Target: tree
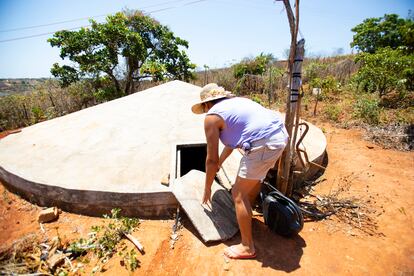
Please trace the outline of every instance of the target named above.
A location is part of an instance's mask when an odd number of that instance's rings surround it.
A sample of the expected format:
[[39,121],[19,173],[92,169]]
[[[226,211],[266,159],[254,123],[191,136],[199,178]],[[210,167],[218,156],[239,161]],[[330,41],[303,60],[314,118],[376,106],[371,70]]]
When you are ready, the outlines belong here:
[[85,78],[93,79],[97,89],[101,88],[103,83],[107,83],[108,79],[113,84],[113,90],[106,87],[104,92],[118,96],[134,93],[134,81],[140,82],[144,79],[158,80],[171,79],[178,79],[187,81],[193,77],[192,70],[196,67],[190,61],[183,48],[188,48],[188,42],[174,35],[169,29],[150,17],[138,11],[125,11],[107,17],[106,22],[101,23],[91,20],[91,28],[82,28],[78,31],[69,31],[65,30],[56,32],[52,38],[48,40],[52,47],[60,47],[60,57],[63,59],[67,58],[75,64],[59,66],[56,62],[50,71],[55,77],[59,78],[62,86],[64,87]]
[[361,66],[354,79],[360,89],[366,92],[378,92],[380,97],[393,90],[397,90],[401,91],[405,90],[412,91],[414,90],[414,54],[406,55],[403,50],[399,49],[394,50],[389,47],[377,50],[375,54],[361,53],[356,57],[356,62],[361,62]]
[[350,45],[358,50],[363,52],[374,53],[380,48],[389,47],[393,49],[403,46],[409,54],[414,51],[414,22],[412,18],[404,19],[395,14],[385,14],[384,17],[374,18],[367,18],[360,24],[350,30],[355,33],[353,40]]
[[265,72],[267,68],[270,63],[275,61],[276,60],[273,56],[272,54],[265,54],[261,53],[261,54],[254,58],[246,58],[242,61],[239,63],[234,65],[233,68],[233,72],[234,76],[238,79],[242,78],[243,76],[247,74],[256,75],[261,75]]
[[332,76],[328,76],[325,78],[321,78],[317,77],[313,79],[309,82],[311,87],[314,88],[322,88],[322,91],[327,92],[334,91],[338,89],[338,83],[336,79]]
[[320,62],[317,60],[312,60],[312,61],[308,63],[304,69],[304,81],[311,82],[316,78],[321,78],[326,75],[326,72],[328,68],[328,65],[325,63]]

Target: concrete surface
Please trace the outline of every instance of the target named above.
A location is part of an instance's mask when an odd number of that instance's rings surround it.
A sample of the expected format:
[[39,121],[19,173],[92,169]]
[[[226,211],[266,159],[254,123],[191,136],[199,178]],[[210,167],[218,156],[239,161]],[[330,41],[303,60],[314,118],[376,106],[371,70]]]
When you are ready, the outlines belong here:
[[[198,101],[200,87],[179,81],[173,81],[134,94],[25,128],[20,133],[12,134],[0,140],[0,178],[9,188],[35,203],[48,206],[55,205],[65,210],[93,215],[99,215],[115,207],[123,208],[124,214],[148,216],[166,214],[165,210],[174,209],[177,203],[169,188],[160,184],[162,177],[171,171],[171,150],[173,144],[182,143],[205,142],[203,126],[204,115],[196,115],[191,112],[191,104]],[[311,125],[311,130],[304,142],[311,160],[315,160],[324,154],[326,143],[325,137],[319,129]],[[241,154],[235,151],[225,165],[226,172],[234,179]]]
[[172,191],[183,209],[199,233],[204,242],[220,241],[232,238],[239,230],[233,201],[230,193],[214,180],[211,189],[211,203],[207,204],[201,204],[204,192],[204,187],[205,173],[197,170],[192,170],[185,175],[175,180],[172,186]]

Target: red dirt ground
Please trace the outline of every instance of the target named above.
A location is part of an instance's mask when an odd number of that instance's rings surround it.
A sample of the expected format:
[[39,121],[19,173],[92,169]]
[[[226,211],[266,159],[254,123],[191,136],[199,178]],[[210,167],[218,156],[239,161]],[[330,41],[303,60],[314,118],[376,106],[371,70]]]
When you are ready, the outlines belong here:
[[[323,195],[336,188],[341,182],[346,181],[350,187],[348,191],[344,191],[344,196],[352,196],[370,201],[378,227],[377,234],[371,235],[364,233],[333,217],[323,221],[306,223],[303,230],[298,237],[291,239],[284,238],[270,232],[262,222],[260,216],[254,219],[253,228],[257,251],[257,259],[237,261],[233,260],[227,261],[222,254],[225,247],[240,241],[239,235],[227,242],[208,245],[203,244],[188,219],[184,218],[180,236],[173,249],[169,248],[172,220],[144,220],[133,234],[145,247],[146,255],[137,254],[141,266],[133,273],[137,275],[272,275],[288,273],[300,275],[414,275],[414,227],[412,210],[414,209],[414,153],[385,150],[376,145],[363,140],[360,131],[337,129],[327,124],[323,125],[328,142],[329,165],[325,173],[321,178],[327,178],[315,187],[314,194]],[[77,215],[63,212],[57,221],[44,225],[45,233],[41,231],[36,219],[40,207],[33,205],[10,193],[0,184],[0,247],[8,247],[15,241],[33,233],[42,236],[54,237],[57,233],[64,240],[71,240],[86,236],[91,226],[99,224],[102,219]],[[128,275],[129,273],[120,263],[118,257],[113,257],[105,266],[105,275]],[[85,269],[85,274],[93,266],[92,262]]]

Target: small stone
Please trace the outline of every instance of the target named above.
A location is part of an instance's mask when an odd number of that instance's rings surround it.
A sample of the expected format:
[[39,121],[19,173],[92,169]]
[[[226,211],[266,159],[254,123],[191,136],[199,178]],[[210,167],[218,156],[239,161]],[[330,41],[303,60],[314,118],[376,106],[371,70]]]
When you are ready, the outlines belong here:
[[66,257],[66,255],[64,254],[54,254],[54,255],[50,257],[47,261],[49,268],[53,269],[58,265],[63,262]]
[[38,222],[41,223],[49,222],[54,220],[58,218],[59,214],[59,211],[57,207],[53,207],[40,211],[40,212],[38,216]]
[[99,266],[95,266],[92,270],[92,273],[96,273],[100,268]]
[[347,255],[346,258],[347,259],[353,261],[355,259]]

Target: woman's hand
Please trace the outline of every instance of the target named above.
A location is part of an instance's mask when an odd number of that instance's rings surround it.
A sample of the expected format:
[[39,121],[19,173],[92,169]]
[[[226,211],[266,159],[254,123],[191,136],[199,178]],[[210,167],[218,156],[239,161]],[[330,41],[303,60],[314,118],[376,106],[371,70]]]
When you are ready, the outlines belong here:
[[210,188],[206,187],[205,186],[204,193],[202,203],[205,204],[206,204],[210,201],[211,203],[211,186]]

